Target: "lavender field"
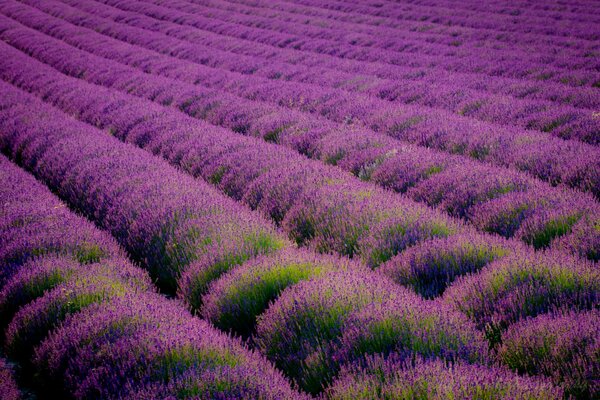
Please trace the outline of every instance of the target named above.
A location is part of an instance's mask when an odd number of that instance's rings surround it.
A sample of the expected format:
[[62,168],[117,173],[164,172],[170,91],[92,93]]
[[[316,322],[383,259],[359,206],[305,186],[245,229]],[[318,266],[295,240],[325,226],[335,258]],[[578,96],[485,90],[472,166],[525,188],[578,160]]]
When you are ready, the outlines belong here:
[[73,399],[331,399],[454,399],[507,400],[600,399],[600,2],[591,0],[0,0],[0,400]]

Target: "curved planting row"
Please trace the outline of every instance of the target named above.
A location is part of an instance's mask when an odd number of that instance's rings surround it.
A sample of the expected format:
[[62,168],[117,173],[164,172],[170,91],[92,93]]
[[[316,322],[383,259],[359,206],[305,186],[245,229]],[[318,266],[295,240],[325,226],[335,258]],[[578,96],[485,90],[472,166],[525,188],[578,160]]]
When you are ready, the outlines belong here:
[[[417,148],[405,148],[384,137],[370,137],[365,134],[349,134],[333,127],[316,127],[314,121],[306,121],[302,116],[291,113],[282,115],[285,110],[269,108],[259,109],[259,104],[227,97],[213,91],[200,92],[196,87],[154,77],[84,53],[42,36],[26,39],[18,27],[1,33],[15,45],[50,63],[70,75],[79,76],[85,71],[86,80],[129,91],[135,84],[135,94],[160,102],[168,102],[194,116],[200,116],[210,122],[237,130],[244,129],[264,138],[274,140],[301,151],[307,145],[312,156],[337,165],[365,179],[406,194],[412,198],[443,209],[453,215],[467,219],[481,230],[497,233],[507,237],[516,237],[538,248],[553,246],[593,259],[598,259],[599,234],[595,229],[598,219],[598,208],[594,199],[564,190],[553,189],[520,174]],[[226,182],[223,188],[236,198],[243,198],[251,187],[249,171],[245,170],[238,172],[221,170],[220,174],[243,174],[244,178],[236,178],[235,187]],[[4,77],[44,96],[48,86],[39,79],[18,78],[7,70]],[[69,100],[72,106],[67,106],[64,100],[55,99],[55,103],[70,110],[77,115],[83,115],[82,103],[74,99]],[[117,54],[120,48],[110,43],[96,43],[108,53]],[[317,134],[297,132],[301,123],[309,129],[330,129]],[[204,175],[205,179],[213,179],[217,166]],[[280,222],[284,215],[275,215],[272,209],[267,211]],[[165,72],[164,64],[157,61],[155,66]],[[143,52],[135,56],[150,62]],[[61,48],[60,53],[52,53],[52,47]],[[66,63],[63,54],[73,54]],[[22,66],[13,70],[24,75]],[[256,207],[252,199],[246,198],[250,205]],[[110,120],[100,126],[109,128]],[[87,120],[98,124],[94,116]],[[278,131],[281,125],[289,132]],[[222,165],[223,161],[212,160],[216,164]],[[75,37],[67,31],[64,36]],[[260,157],[257,153],[246,157]],[[272,161],[261,160],[270,165]],[[238,165],[227,169],[244,167]],[[15,59],[20,57],[15,51]]]
[[[243,316],[259,315],[252,343],[305,390],[315,394],[330,382],[343,365],[361,363],[365,355],[395,352],[407,355],[402,359],[409,360],[415,355],[461,363],[491,363],[484,335],[474,326],[481,323],[478,313],[470,315],[472,323],[449,301],[428,301],[361,266],[345,265],[333,266],[337,259],[323,259],[323,267],[315,267],[314,254],[294,255],[295,249],[290,256],[282,253],[257,259],[241,267],[243,272],[232,269],[206,288],[206,307],[200,310],[216,324],[227,325],[233,318],[219,319],[220,312],[213,307],[219,299],[232,305],[221,308],[225,311],[244,308]],[[176,176],[159,161],[65,116],[26,94],[3,84],[2,141],[4,150],[15,156],[19,150],[21,163],[28,166],[74,205],[84,209],[101,225],[111,218],[111,212],[103,213],[102,203],[94,195],[101,193],[107,201],[119,195],[119,209],[126,214],[142,204],[153,211],[159,204],[140,201],[137,193],[143,193],[147,199],[160,198],[162,202],[169,203],[165,193],[177,198],[176,188],[185,186],[190,193],[198,183],[188,182],[182,174],[177,174],[177,186],[169,185],[164,180]],[[575,260],[563,259],[560,267],[548,268],[545,280],[523,271],[517,275],[526,280],[529,275],[536,283],[537,292],[529,292],[532,300],[513,302],[513,308],[498,306],[497,313],[507,313],[507,320],[514,321],[514,316],[533,316],[553,309],[559,304],[567,304],[573,309],[586,309],[596,304],[600,279],[593,268]],[[62,343],[81,340],[66,323],[64,333],[35,353],[43,355],[64,347]],[[66,376],[66,382],[79,382],[96,363],[83,356]],[[152,394],[189,384],[188,376],[184,374],[165,389],[157,388],[152,384],[135,394],[140,398],[149,398]],[[123,350],[124,357],[131,361],[119,366],[126,374],[135,373],[137,347]],[[519,267],[509,263],[501,264],[506,257],[486,266],[484,271],[500,269],[511,271]],[[135,234],[136,225],[121,225],[120,241]],[[477,386],[496,387],[493,368]],[[510,298],[524,286],[507,284],[501,294]],[[535,384],[540,395],[559,392],[540,381]],[[126,192],[110,190],[120,178],[131,191]],[[142,329],[138,336],[144,344],[156,335]],[[159,194],[142,189],[149,181],[161,188]],[[460,285],[453,293],[464,293],[469,287],[470,279],[465,279]],[[95,373],[90,380],[84,379],[80,393],[87,394],[87,385],[97,381]],[[159,167],[163,175],[141,174],[145,170]],[[94,333],[98,314],[86,318]],[[565,270],[578,277],[575,282],[564,278]],[[237,295],[235,287],[257,296]],[[149,350],[143,355],[152,360],[159,356]],[[187,347],[184,353],[175,353],[174,358],[195,352]],[[111,365],[113,358],[109,353],[101,362]],[[108,164],[112,174],[98,175]],[[541,264],[551,256],[536,255]],[[498,303],[493,302],[483,309],[489,312]],[[264,268],[256,265],[276,265],[284,268]],[[532,390],[528,384],[521,389],[526,393]],[[175,338],[168,343],[181,343],[182,338]],[[197,337],[186,331],[187,339]],[[227,224],[227,219],[220,215],[222,224]],[[229,276],[245,276],[249,279],[233,278]],[[505,379],[522,380],[513,375]],[[126,179],[119,171],[127,171]],[[236,229],[233,237],[241,236]],[[90,106],[89,113],[98,110]],[[539,299],[535,293],[545,293]],[[98,307],[100,313],[107,307]]]
[[[439,88],[439,93],[421,85],[420,88],[407,89],[418,92],[418,97],[407,93],[405,99],[412,103],[422,104],[426,106],[445,107],[459,114],[448,113],[447,119],[451,117],[476,131],[474,122],[463,116],[478,117],[486,121],[498,122],[516,125],[503,128],[514,133],[524,130],[517,127],[525,127],[553,133],[561,137],[579,139],[597,145],[598,135],[598,123],[591,110],[579,110],[566,106],[553,106],[536,102],[525,102],[519,105],[521,101],[512,99],[511,105],[504,104],[508,99],[494,99],[476,96],[470,97],[463,90]],[[369,107],[369,104],[376,105],[378,109],[388,109],[387,114],[392,113],[396,114],[415,112],[421,113],[423,119],[443,120],[435,112],[427,107],[416,108],[415,106],[389,102],[381,99],[367,97],[353,96],[354,102],[360,102],[359,107]],[[370,90],[365,88],[360,91],[387,99],[395,99],[404,96],[402,84],[383,84]],[[390,126],[381,126],[372,119],[366,118],[370,114],[358,115],[344,111],[346,116],[350,115],[372,127],[383,130],[389,134],[399,135],[403,132],[394,131]],[[166,20],[178,22],[196,18],[197,14],[186,14],[178,15],[176,11],[168,10],[175,15]],[[146,4],[131,8],[118,2],[117,5],[127,11],[142,12],[148,8]],[[97,5],[88,5],[75,1],[74,5],[97,14]],[[362,82],[351,81],[345,84],[351,87],[362,87]],[[332,96],[321,87],[317,91],[320,96]],[[271,67],[271,72],[265,71],[267,77],[278,77],[277,72],[273,73]],[[328,71],[324,76],[331,80],[336,77],[328,77],[333,73]],[[271,84],[285,85],[285,82],[271,82]],[[429,94],[421,93],[421,90],[430,90]],[[336,86],[328,90],[339,91]],[[179,24],[175,23],[174,26],[180,31]],[[278,70],[285,69],[281,65]],[[159,19],[167,18],[161,15]],[[459,98],[453,98],[458,94]],[[192,28],[197,26],[193,23]],[[255,74],[252,78],[257,79]]]
[[[252,397],[269,399],[302,398],[268,362],[207,323],[191,316],[182,306],[155,293],[147,273],[128,262],[112,239],[84,219],[72,213],[45,187],[0,155],[0,200],[3,210],[1,239],[10,241],[19,232],[22,256],[18,261],[9,255],[2,256],[4,278],[0,286],[0,321],[6,354],[22,363],[23,380],[43,391],[45,396],[84,398],[122,398],[144,393],[151,387],[165,396],[216,398]],[[2,362],[0,369],[2,399],[19,398]],[[12,100],[2,100],[3,111],[19,109]],[[36,139],[24,152],[39,150],[45,143]],[[94,257],[81,258],[81,249],[97,248]],[[31,252],[32,245],[39,251]]]

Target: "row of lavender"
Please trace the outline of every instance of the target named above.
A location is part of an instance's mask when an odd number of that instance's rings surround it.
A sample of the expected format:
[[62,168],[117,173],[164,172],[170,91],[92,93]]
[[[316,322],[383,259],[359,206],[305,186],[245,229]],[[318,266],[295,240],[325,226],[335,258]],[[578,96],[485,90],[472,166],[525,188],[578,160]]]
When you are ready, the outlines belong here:
[[[407,194],[414,199],[442,207],[454,215],[466,218],[481,229],[511,237],[516,236],[537,247],[551,246],[568,250],[592,259],[598,259],[598,235],[594,227],[598,219],[598,208],[594,199],[564,190],[553,189],[520,174],[492,167],[486,167],[455,157],[416,148],[405,148],[384,137],[370,137],[362,133],[351,136],[333,126],[321,127],[320,138],[310,134],[298,137],[297,126],[290,126],[291,120],[309,127],[314,127],[314,121],[307,121],[300,115],[276,109],[257,110],[256,104],[225,96],[210,90],[201,92],[195,87],[149,76],[137,71],[81,52],[28,30],[21,29],[7,21],[7,28],[1,35],[10,39],[12,44],[28,51],[39,58],[74,76],[84,75],[87,80],[129,91],[134,85],[136,94],[160,102],[168,101],[195,116],[204,109],[202,117],[212,123],[234,129],[247,123],[249,130],[266,138],[283,123],[288,125],[289,132],[279,131],[277,141],[299,150],[308,143],[313,157],[332,162],[366,179]],[[212,158],[214,165],[202,175],[209,180],[218,168],[221,187],[238,199],[252,195],[252,174],[242,165],[230,165],[232,161]],[[4,71],[4,77],[44,96],[50,86],[39,77],[32,79],[25,77],[26,65]],[[78,116],[84,113],[83,104],[75,99],[69,100],[72,105],[67,106],[64,100],[56,98],[53,102],[69,109]],[[105,42],[97,42],[92,37],[79,43],[95,43],[109,53],[116,53],[120,48]],[[273,165],[257,153],[246,155],[248,162]],[[28,65],[28,58],[13,50],[6,49],[16,60]],[[283,220],[283,215],[275,216],[272,205],[267,211],[279,221]],[[61,36],[75,38],[75,32],[67,30]],[[146,53],[138,52],[135,57],[149,61]],[[72,83],[68,78],[54,72],[59,78]],[[33,68],[29,73],[37,74],[40,68]],[[95,116],[91,116],[91,122],[96,123]],[[306,164],[299,158],[298,165]],[[71,54],[66,60],[64,54]]]
[[[354,97],[343,91],[322,90],[319,86],[276,81],[210,68],[205,68],[197,64],[187,64],[187,72],[177,74],[183,79],[205,86],[212,86],[252,100],[275,102],[287,108],[292,107],[304,112],[319,111],[330,119],[370,131],[363,123],[365,118],[373,121],[372,128],[402,140],[472,157],[483,161],[524,171],[554,184],[561,183],[597,193],[599,185],[597,148],[573,141],[565,141],[531,131],[522,131],[477,123],[449,115],[442,118],[438,113],[423,113],[423,108],[411,108],[403,114],[389,110],[389,103],[362,97],[362,108],[353,103]],[[209,56],[205,50],[199,49],[163,35],[153,36],[147,31],[95,17],[61,4],[45,2],[37,7],[75,23],[127,42],[200,64]],[[124,17],[133,25],[141,18],[138,14],[130,14]],[[8,14],[18,18],[19,11],[14,6],[4,8]],[[33,12],[22,7],[17,8],[22,13],[26,13],[29,18],[19,20],[27,24]],[[228,64],[238,64],[237,57],[230,54]],[[174,68],[186,68],[173,58]],[[177,26],[168,28],[168,32],[176,32],[182,29]],[[113,52],[103,52],[104,57],[117,57]],[[223,56],[212,64],[223,65]],[[99,40],[103,40],[102,36],[90,34]],[[371,115],[366,112],[375,108]]]
[[[499,122],[505,125],[504,129],[515,130],[512,125],[553,132],[559,136],[576,138],[597,144],[599,123],[591,108],[580,110],[564,105],[507,98],[497,98],[475,93],[468,93],[460,87],[440,87],[435,91],[424,83],[408,89],[411,93],[404,93],[407,89],[403,83],[381,83],[357,82],[355,76],[340,77],[338,72],[329,69],[325,75],[325,79],[336,82],[342,79],[349,88],[389,100],[403,99],[407,102],[446,108],[463,115],[448,115],[468,126],[469,122],[464,115],[476,117],[485,121]],[[139,27],[140,21],[145,29],[156,30],[157,20],[164,24],[167,20],[177,27],[174,34],[181,35],[181,25],[196,29],[197,36],[203,36],[205,30],[224,35],[234,35],[235,39],[241,38],[254,41],[275,34],[261,29],[255,29],[252,35],[240,30],[239,25],[232,24],[231,31],[225,31],[221,22],[216,23],[214,19],[159,6],[153,7],[145,3],[132,1],[106,0],[107,4],[129,12],[130,16],[135,14],[135,19],[132,23]],[[96,4],[88,4],[75,0],[69,0],[66,2],[96,14],[108,15],[115,14],[113,10],[100,7]],[[415,106],[393,103],[394,107],[384,100],[372,99],[378,106],[398,111],[414,111]],[[277,71],[285,70],[285,64],[268,68],[264,73],[269,77],[279,77]],[[435,111],[420,106],[417,110],[429,118],[435,118]],[[155,18],[152,23],[139,19],[144,13]],[[271,45],[277,47],[277,43],[290,41],[278,37]],[[591,89],[588,98],[597,99],[596,89]],[[255,67],[245,66],[247,71],[257,72]],[[412,75],[420,76],[419,69],[413,69]],[[118,22],[124,19],[112,15],[113,19]],[[299,74],[306,80],[316,79]],[[314,50],[318,55],[324,52]],[[199,35],[197,29],[203,30]],[[331,84],[339,86],[340,82]],[[586,71],[587,75],[594,73]],[[373,122],[367,120],[368,125]],[[339,43],[334,47],[340,47]]]
[[[2,213],[0,241],[2,245],[0,289],[0,319],[4,349],[9,356],[20,363],[21,378],[25,384],[40,389],[45,398],[66,396],[80,398],[151,398],[149,390],[156,396],[169,396],[188,391],[204,398],[227,398],[252,397],[269,399],[302,398],[268,362],[233,339],[193,316],[182,306],[156,293],[146,272],[130,263],[113,239],[83,218],[74,214],[45,187],[0,155],[0,177]],[[3,399],[17,399],[21,396],[16,386],[8,378],[2,363],[0,394]],[[17,111],[19,99],[8,94],[2,101],[3,112]],[[38,140],[37,154],[42,156],[44,145]]]
[[[377,383],[380,365],[364,355],[395,353],[387,362],[395,362],[412,378],[395,389],[425,394],[451,390],[458,396],[485,393],[493,398],[559,398],[562,392],[541,379],[520,378],[498,367],[469,364],[496,364],[482,333],[475,328],[488,318],[503,317],[501,329],[527,315],[533,316],[567,304],[573,309],[588,309],[596,303],[600,280],[594,268],[576,261],[548,256],[532,256],[527,267],[514,262],[528,255],[506,256],[476,280],[472,280],[454,295],[473,297],[476,289],[486,297],[485,280],[492,288],[500,275],[505,287],[493,289],[504,301],[490,300],[481,310],[477,298],[470,303],[474,324],[455,308],[469,308],[469,302],[451,296],[443,301],[427,301],[361,266],[330,257],[320,257],[289,248],[271,256],[266,256],[234,269],[209,286],[208,297],[230,303],[224,310],[246,309],[250,316],[258,314],[280,295],[258,319],[252,343],[307,391],[317,393],[344,364],[346,369],[326,392],[334,399],[352,396],[346,383],[352,381],[361,393],[362,374],[373,375],[370,383],[390,390],[394,375]],[[214,258],[202,259],[212,241],[226,242],[218,234],[227,235],[239,251],[247,241],[249,227],[264,233],[269,226],[255,227],[256,217],[214,193],[211,188],[176,171],[156,159],[97,130],[73,120],[23,92],[2,83],[2,149],[101,226],[106,226],[163,284],[178,276],[183,283],[192,270],[200,280],[210,281],[245,256],[224,262],[217,249],[211,248]],[[8,328],[8,352],[28,350],[24,343],[41,334],[38,320],[52,326],[54,317],[73,312],[63,325],[36,349],[33,360],[45,371],[67,373],[65,382],[77,386],[75,396],[108,395],[127,389],[140,398],[151,398],[162,391],[175,391],[181,399],[212,388],[209,380],[220,371],[230,380],[239,376],[227,370],[240,365],[242,377],[230,384],[237,390],[268,390],[258,382],[248,380],[239,358],[253,360],[246,352],[235,353],[229,338],[221,350],[195,349],[202,337],[214,346],[223,343],[199,328],[200,321],[194,320],[195,335],[184,329],[189,325],[178,319],[175,337],[156,334],[156,325],[144,323],[154,318],[145,314],[137,332],[136,304],[146,311],[148,301],[139,292],[130,299],[124,283],[100,278],[104,303],[81,311],[68,308],[79,301],[67,301],[67,309],[45,309],[54,290],[19,310]],[[564,317],[571,321],[576,318],[592,322],[581,325],[587,341],[581,344],[570,337],[557,337],[557,348],[573,353],[573,359],[557,359],[552,353],[541,359],[540,371],[528,369],[524,372],[547,373],[549,365],[571,372],[554,379],[571,393],[585,395],[594,389],[586,380],[594,365],[584,356],[597,346],[591,341],[597,321],[585,313]],[[58,302],[86,284],[75,278],[71,293],[68,279],[57,293]],[[129,347],[113,354],[95,340],[99,335],[101,343],[109,338]],[[200,357],[212,368],[198,376],[188,371]],[[146,252],[162,260],[161,267],[153,266],[150,258],[141,257],[137,242],[147,243]],[[87,268],[78,279],[97,283],[97,268]],[[281,398],[292,394],[283,383],[268,387]],[[173,327],[161,319],[181,315],[170,310],[157,316],[162,330]],[[73,357],[73,345],[90,340],[81,357]],[[112,379],[128,379],[142,375],[143,388]],[[127,335],[133,329],[133,337],[151,348],[133,346]],[[286,243],[273,233],[261,243]],[[127,272],[125,268],[105,270],[110,278]],[[442,373],[448,378],[434,383],[429,377]],[[516,337],[523,339],[529,331],[517,323],[508,330],[518,327],[526,331]],[[118,365],[120,373],[115,377],[107,366]],[[256,254],[254,245],[241,251],[246,255]],[[110,319],[108,332],[97,326]],[[67,360],[73,360],[74,367],[63,372]],[[148,281],[133,273],[135,283]],[[426,359],[413,364],[414,354]],[[160,385],[161,380],[173,380],[169,386]],[[45,268],[56,270],[54,259]],[[556,326],[557,317],[544,317]],[[23,293],[24,289],[14,288],[8,293]],[[26,318],[33,312],[39,312],[37,319]],[[544,332],[554,338],[555,328]],[[211,288],[224,288],[222,296]],[[477,383],[464,378],[478,376]],[[100,361],[105,368],[93,369]],[[514,354],[510,347],[502,353]],[[216,231],[206,232],[209,224]],[[232,207],[226,215],[221,210]]]

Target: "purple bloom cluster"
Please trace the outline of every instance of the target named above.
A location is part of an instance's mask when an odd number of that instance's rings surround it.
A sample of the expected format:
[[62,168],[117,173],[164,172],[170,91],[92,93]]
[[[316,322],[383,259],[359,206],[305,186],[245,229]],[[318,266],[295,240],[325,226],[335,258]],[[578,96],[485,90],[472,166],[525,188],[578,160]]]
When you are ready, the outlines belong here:
[[525,250],[516,243],[511,242],[491,236],[475,235],[467,233],[446,238],[433,240],[414,246],[399,254],[381,266],[378,271],[386,275],[399,284],[411,287],[418,293],[427,298],[431,298],[441,295],[448,286],[459,276],[477,272],[491,262],[519,250]]
[[321,276],[332,271],[359,268],[348,260],[330,256],[318,255],[301,250],[289,249],[273,255],[259,257],[240,266],[225,274],[219,279],[212,283],[207,293],[203,298],[202,315],[216,326],[226,331],[232,329],[237,332],[245,335],[249,334],[255,325],[257,316],[263,313],[271,301],[276,299],[281,293],[286,288],[313,277]]

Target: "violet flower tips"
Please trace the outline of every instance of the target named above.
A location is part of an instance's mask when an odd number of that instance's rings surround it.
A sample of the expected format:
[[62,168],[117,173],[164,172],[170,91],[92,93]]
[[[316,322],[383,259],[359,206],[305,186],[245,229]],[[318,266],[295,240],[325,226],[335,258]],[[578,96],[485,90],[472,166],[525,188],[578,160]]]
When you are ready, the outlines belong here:
[[259,349],[302,388],[312,393],[318,393],[336,370],[331,356],[348,319],[353,313],[372,303],[379,303],[396,296],[398,291],[403,292],[402,288],[396,287],[390,282],[382,277],[365,271],[350,270],[332,272],[321,277],[316,277],[287,288],[275,302],[259,318],[253,340]]
[[2,395],[2,399],[7,400],[18,400],[22,398],[22,395],[16,382],[13,370],[6,360],[0,357],[0,394]]
[[442,358],[450,361],[463,360],[472,363],[485,363],[488,359],[488,345],[482,333],[461,313],[440,302],[424,301],[409,291],[381,303],[371,304],[352,314],[345,324],[339,346],[334,358],[340,365],[352,362],[370,354],[387,354],[392,352],[416,354],[426,358]]
[[510,325],[526,317],[531,317],[551,311],[567,308],[574,310],[584,310],[597,307],[600,293],[600,274],[597,268],[589,262],[582,261],[576,258],[550,252],[529,254],[517,252],[494,262],[485,267],[480,273],[459,278],[444,293],[443,299],[457,309],[463,312],[481,329],[485,329],[491,344],[495,345],[501,341],[502,332]]
[[544,314],[534,318],[526,319],[509,327],[504,335],[502,344],[498,349],[497,359],[506,366],[523,374],[534,375],[544,375],[550,377],[555,384],[563,387],[568,395],[578,399],[595,398],[600,394],[600,384],[597,378],[600,374],[600,313],[597,308],[589,311],[577,312],[568,311],[557,314]]
[[330,256],[314,254],[304,250],[290,248],[275,254],[256,258],[225,274],[219,279],[212,283],[203,299],[202,315],[222,330],[235,332],[246,336],[251,333],[256,323],[256,319],[268,306],[270,302],[275,300],[284,289],[297,283],[315,276],[320,276],[332,271],[357,267],[351,262],[346,259]]
[[563,398],[563,391],[543,378],[524,377],[500,368],[469,364],[462,362],[449,363],[442,360],[407,359],[392,353],[387,359],[379,355],[369,357],[366,362],[344,367],[340,375],[327,390],[325,398],[333,400],[352,400],[357,399],[372,400],[395,399],[444,399],[449,398],[502,400],[506,399],[525,400],[557,400]]
[[467,233],[455,235],[447,238],[429,240],[409,248],[382,265],[378,270],[399,284],[411,287],[425,298],[431,298],[441,295],[444,291],[457,277],[476,272],[493,261],[503,257],[519,248],[518,244],[490,236],[476,235]]

